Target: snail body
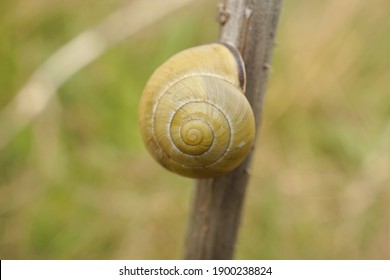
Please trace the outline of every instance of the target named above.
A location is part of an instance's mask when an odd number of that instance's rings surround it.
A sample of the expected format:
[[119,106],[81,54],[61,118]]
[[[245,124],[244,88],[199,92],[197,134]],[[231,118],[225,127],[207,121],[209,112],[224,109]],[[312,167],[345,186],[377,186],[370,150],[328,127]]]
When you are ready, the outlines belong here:
[[139,120],[142,137],[147,149],[156,160],[167,169],[184,176],[195,178],[204,178],[218,176],[230,171],[239,165],[248,154],[253,144],[255,133],[255,122],[252,110],[244,94],[245,90],[245,68],[239,52],[231,46],[216,43],[187,49],[175,55],[159,67],[152,75],[145,87],[140,101]]

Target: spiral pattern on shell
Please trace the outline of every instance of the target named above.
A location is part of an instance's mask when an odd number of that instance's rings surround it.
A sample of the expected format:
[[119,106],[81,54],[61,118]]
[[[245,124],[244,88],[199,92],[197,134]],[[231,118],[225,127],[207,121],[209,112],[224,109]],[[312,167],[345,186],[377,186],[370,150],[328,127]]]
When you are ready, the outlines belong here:
[[255,131],[255,124],[252,110],[243,92],[245,85],[245,73],[238,52],[233,54],[231,49],[221,44],[211,44],[190,49],[177,54],[157,69],[148,82],[141,99],[140,112],[140,124],[142,136],[147,148],[157,161],[170,170],[185,176],[197,178],[218,176],[229,171],[238,166],[247,155],[252,147]]

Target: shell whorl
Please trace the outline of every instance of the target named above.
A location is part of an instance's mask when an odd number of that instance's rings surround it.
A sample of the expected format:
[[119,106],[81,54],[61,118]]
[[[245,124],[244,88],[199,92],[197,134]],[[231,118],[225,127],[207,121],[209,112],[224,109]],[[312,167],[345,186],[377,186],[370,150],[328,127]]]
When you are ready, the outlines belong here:
[[218,176],[231,170],[238,166],[247,155],[252,146],[255,132],[255,125],[253,113],[250,106],[243,93],[245,86],[245,71],[239,54],[222,44],[211,44],[185,50],[174,56],[157,69],[149,80],[142,95],[139,112],[141,133],[147,148],[154,158],[169,170],[185,176],[197,178]]

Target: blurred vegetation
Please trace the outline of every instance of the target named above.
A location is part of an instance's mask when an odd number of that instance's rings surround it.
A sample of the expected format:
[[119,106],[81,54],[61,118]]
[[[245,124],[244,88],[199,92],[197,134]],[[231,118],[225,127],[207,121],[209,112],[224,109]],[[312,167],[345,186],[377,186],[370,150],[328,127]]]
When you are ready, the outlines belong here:
[[[305,1],[297,0],[284,2],[273,58],[273,67],[264,104],[264,114],[237,249],[237,259],[390,259],[390,37],[389,2],[385,0],[364,1],[354,0]],[[181,257],[192,191],[192,181],[165,171],[152,160],[142,145],[137,125],[137,104],[144,84],[154,69],[171,55],[185,48],[214,41],[218,38],[218,27],[214,19],[216,1],[197,1],[192,5],[147,28],[114,47],[63,85],[58,93],[58,101],[13,139],[0,153],[0,259],[175,259]],[[82,31],[96,24],[112,12],[128,3],[124,0],[42,1],[1,0],[0,8],[0,111],[26,82],[33,71],[60,47]]]

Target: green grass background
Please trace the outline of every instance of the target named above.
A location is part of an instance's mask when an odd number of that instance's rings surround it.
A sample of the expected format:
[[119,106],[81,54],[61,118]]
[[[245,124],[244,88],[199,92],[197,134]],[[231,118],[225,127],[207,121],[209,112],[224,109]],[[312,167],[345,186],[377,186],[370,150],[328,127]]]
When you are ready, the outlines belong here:
[[[264,104],[264,113],[236,253],[238,259],[390,259],[390,34],[389,1],[330,0],[326,1],[285,1],[277,34],[277,45],[273,54],[273,67]],[[218,37],[218,27],[214,19],[216,1],[198,1],[179,11],[118,44],[63,85],[58,92],[59,105],[50,107],[36,120],[15,137],[0,153],[0,259],[181,259],[193,185],[193,181],[168,172],[156,164],[143,147],[137,125],[137,106],[145,82],[154,69],[171,55],[185,48],[215,41]],[[123,0],[41,1],[1,0],[0,5],[0,111],[27,81],[32,72],[60,47],[82,31],[92,26],[128,2]]]

